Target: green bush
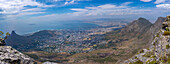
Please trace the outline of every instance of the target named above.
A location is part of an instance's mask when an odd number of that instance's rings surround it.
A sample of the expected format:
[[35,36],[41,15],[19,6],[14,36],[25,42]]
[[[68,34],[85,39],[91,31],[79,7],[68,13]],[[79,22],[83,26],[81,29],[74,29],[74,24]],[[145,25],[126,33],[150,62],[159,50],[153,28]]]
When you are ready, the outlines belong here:
[[135,55],[135,59],[138,59],[137,55],[136,57]]
[[139,60],[133,63],[134,64],[143,64],[143,62]]
[[159,33],[158,34],[157,32],[156,37],[159,37]]
[[144,50],[140,50],[142,51],[139,51],[139,53],[144,53]]
[[[4,32],[0,31],[0,35],[0,39],[2,39],[4,38],[1,38],[3,36]],[[4,39],[7,39],[7,36],[11,35],[9,34],[11,33],[7,32],[5,38]]]
[[166,46],[166,49],[169,49],[170,47],[168,43]]
[[170,32],[168,31],[164,31],[163,35],[170,35]]
[[155,58],[157,56],[153,55],[152,54],[151,58]]
[[166,31],[169,31],[169,29],[170,28],[166,27]]
[[160,58],[161,62],[163,62],[163,63],[167,62],[167,58],[165,56]]
[[168,57],[167,62],[169,64],[170,64],[170,57]]

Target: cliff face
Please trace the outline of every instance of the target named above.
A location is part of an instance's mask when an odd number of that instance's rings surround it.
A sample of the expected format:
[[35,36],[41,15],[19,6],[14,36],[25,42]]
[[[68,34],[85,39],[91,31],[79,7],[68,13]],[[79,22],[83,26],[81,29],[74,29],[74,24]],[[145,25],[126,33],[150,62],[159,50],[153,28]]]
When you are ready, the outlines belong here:
[[34,60],[29,57],[26,55],[25,55],[18,51],[14,49],[10,46],[0,46],[0,64],[34,64]]
[[[151,44],[149,48],[140,50],[137,54],[130,59],[127,60],[123,63],[128,64],[126,63],[133,64],[170,64],[170,32],[169,30],[170,26],[166,27],[166,29],[160,29],[160,31],[155,34],[154,39],[152,41],[152,46]],[[167,21],[162,24],[164,24],[163,26],[169,25],[170,23],[170,21]],[[160,28],[162,27],[161,25]]]

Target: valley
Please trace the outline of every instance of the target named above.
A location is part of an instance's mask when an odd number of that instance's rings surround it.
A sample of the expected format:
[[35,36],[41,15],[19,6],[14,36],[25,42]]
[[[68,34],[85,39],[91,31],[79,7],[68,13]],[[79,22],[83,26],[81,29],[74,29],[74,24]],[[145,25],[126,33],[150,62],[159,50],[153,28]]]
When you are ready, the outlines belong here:
[[11,34],[6,41],[7,43],[7,45],[11,46],[18,50],[27,54],[32,57],[37,57],[33,59],[35,59],[39,61],[43,62],[48,60],[61,63],[62,61],[62,63],[69,60],[69,59],[66,58],[68,57],[75,54],[80,53],[87,53],[94,50],[101,49],[103,48],[102,44],[103,45],[107,44],[109,42],[105,39],[106,33],[118,30],[124,27],[127,23],[125,23],[105,22],[105,26],[103,26],[101,25],[96,28],[88,30],[44,30],[37,32],[24,36],[16,34],[13,30]]
[[38,62],[44,62],[48,61],[60,63],[69,63],[78,64],[82,63],[97,64],[107,64],[118,63],[122,62],[137,53],[140,49],[146,48],[152,43],[148,43],[153,40],[152,39],[154,34],[161,29],[162,23],[163,22],[165,18],[161,17],[160,16],[154,24],[150,23],[147,19],[143,18],[140,18],[128,24],[114,25],[110,26],[110,22],[109,21],[108,26],[104,25],[97,28],[84,31],[82,30],[77,31],[73,30],[45,30],[34,33],[28,36],[22,36],[17,34],[13,31],[6,41],[7,41],[7,45],[13,46],[15,48],[20,51],[21,51],[29,56],[34,58]]

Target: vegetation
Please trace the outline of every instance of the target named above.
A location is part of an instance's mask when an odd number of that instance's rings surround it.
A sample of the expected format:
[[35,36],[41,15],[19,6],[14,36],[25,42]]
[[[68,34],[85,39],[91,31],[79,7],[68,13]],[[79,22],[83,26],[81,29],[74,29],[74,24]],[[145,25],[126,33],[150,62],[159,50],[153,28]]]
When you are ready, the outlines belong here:
[[167,63],[170,64],[170,57],[168,55]]
[[149,64],[159,64],[156,60],[152,60],[154,61],[149,62]]
[[170,47],[168,43],[166,46],[166,49],[169,49]]
[[153,55],[152,54],[151,58],[155,58],[157,56]]
[[147,60],[146,63],[150,63],[150,60]]
[[157,32],[156,37],[159,37],[159,33],[158,34]]
[[144,63],[140,60],[137,61],[131,64],[142,64]]
[[143,48],[140,52],[139,50],[139,53],[144,53],[144,52]]
[[169,29],[170,28],[166,27],[166,31],[169,31]]
[[[3,37],[4,33],[5,32],[0,31],[0,42],[3,43],[5,43],[4,39],[5,41],[7,38],[10,34],[11,33],[7,32],[5,37]],[[4,45],[6,44],[2,44]]]
[[167,58],[165,56],[160,58],[161,62],[163,62],[163,63],[167,62]]
[[156,44],[154,41],[153,45],[155,46]]
[[170,35],[170,32],[168,31],[164,31],[163,35]]
[[135,55],[135,59],[138,59],[137,55],[136,57]]

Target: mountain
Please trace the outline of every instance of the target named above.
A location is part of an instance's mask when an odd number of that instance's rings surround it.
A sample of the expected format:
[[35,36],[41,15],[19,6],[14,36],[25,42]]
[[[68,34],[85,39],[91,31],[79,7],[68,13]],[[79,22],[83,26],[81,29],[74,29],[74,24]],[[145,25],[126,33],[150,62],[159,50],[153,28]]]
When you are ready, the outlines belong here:
[[[11,35],[7,38],[6,42],[8,43],[5,43],[9,46],[13,46],[12,47],[17,49],[17,50],[21,50],[27,48],[33,47],[34,44],[37,44],[33,42],[35,41],[34,40],[26,36],[21,36],[15,33],[15,31],[12,31]],[[20,49],[18,49],[19,47]],[[29,47],[26,47],[27,46]],[[23,48],[21,48],[21,47],[22,47]]]
[[120,34],[124,36],[129,38],[129,37],[131,38],[136,37],[140,37],[138,36],[143,35],[147,30],[148,32],[148,30],[152,25],[152,23],[151,23],[147,20],[144,18],[139,18],[139,19],[134,21],[120,31]]
[[150,40],[152,40],[155,33],[157,33],[161,28],[163,21],[164,23],[165,18],[161,17],[160,16],[154,24],[153,24],[149,22],[149,21],[144,18],[140,18],[136,20],[135,20],[129,24],[125,27],[117,31],[113,31],[106,34],[106,39],[108,40],[108,44],[107,44],[100,46],[104,48],[105,49],[100,49],[86,53],[76,54],[68,58],[72,60],[70,62],[76,63],[78,64],[82,63],[95,64],[116,64],[121,64],[121,62],[123,62],[133,56],[138,52],[138,50],[149,47],[150,44],[151,46]]
[[[142,64],[170,64],[170,44],[169,39],[170,41],[170,35],[169,37],[170,33],[169,30],[170,26],[168,26],[170,21],[170,20],[168,21],[166,21],[162,24],[164,24],[163,26],[159,26],[161,29],[156,33],[158,34],[155,34],[154,38],[151,43],[153,44],[151,45],[146,49],[142,49],[135,55],[131,58],[125,61],[124,64],[128,64],[126,63],[133,64],[137,64],[135,63]],[[164,25],[168,25],[167,26],[166,30],[161,27],[164,27]],[[161,20],[160,18],[157,20]],[[170,16],[169,17],[170,19]],[[167,18],[168,20],[168,17]]]

